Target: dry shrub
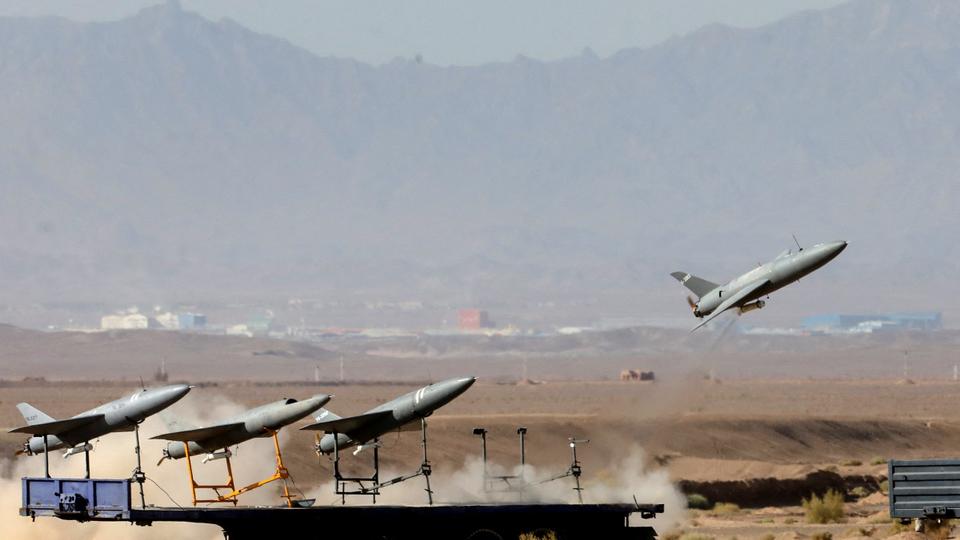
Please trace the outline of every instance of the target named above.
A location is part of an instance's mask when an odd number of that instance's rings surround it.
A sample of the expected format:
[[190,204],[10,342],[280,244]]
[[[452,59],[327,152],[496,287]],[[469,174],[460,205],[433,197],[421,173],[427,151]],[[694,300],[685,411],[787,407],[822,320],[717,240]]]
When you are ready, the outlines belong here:
[[870,537],[876,532],[876,528],[872,527],[859,527],[850,529],[844,532],[842,536],[843,538],[866,537]]
[[739,513],[741,509],[737,504],[731,503],[715,503],[710,513],[710,514],[714,516],[730,516]]
[[553,531],[545,531],[541,532],[536,532],[524,533],[519,536],[519,540],[557,540],[557,534]]
[[904,532],[913,531],[912,525],[908,522],[903,524],[899,519],[890,519],[890,525],[886,532],[885,536],[894,536]]
[[806,521],[809,523],[824,524],[834,522],[839,522],[844,516],[844,498],[843,494],[831,489],[826,492],[821,498],[812,493],[810,499],[804,499],[802,504],[805,511]]
[[940,520],[925,520],[923,524],[923,530],[926,537],[932,540],[946,540],[949,536],[953,528],[953,520],[949,519],[942,519]]
[[811,540],[832,540],[833,536],[830,532],[824,531],[822,532],[815,533],[811,536]]
[[681,536],[678,540],[714,540],[714,537],[702,534],[692,533],[688,533]]
[[688,508],[694,509],[705,510],[709,510],[712,506],[709,500],[705,496],[696,493],[692,493],[687,496],[687,502]]

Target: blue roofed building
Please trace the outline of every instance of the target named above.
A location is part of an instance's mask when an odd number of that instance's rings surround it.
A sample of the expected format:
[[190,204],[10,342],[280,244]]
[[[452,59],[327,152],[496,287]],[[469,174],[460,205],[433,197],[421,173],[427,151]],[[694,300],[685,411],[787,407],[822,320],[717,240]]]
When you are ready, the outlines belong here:
[[904,313],[869,314],[824,314],[807,317],[802,320],[802,327],[807,331],[831,333],[868,333],[887,330],[907,330],[934,331],[942,329],[942,314],[938,312],[906,312]]
[[939,330],[943,328],[942,319],[942,314],[939,312],[910,312],[906,313],[894,313],[888,314],[889,319],[898,325],[898,327],[919,330]]
[[181,313],[177,315],[178,324],[180,329],[202,329],[206,327],[207,319],[205,315],[196,313]]

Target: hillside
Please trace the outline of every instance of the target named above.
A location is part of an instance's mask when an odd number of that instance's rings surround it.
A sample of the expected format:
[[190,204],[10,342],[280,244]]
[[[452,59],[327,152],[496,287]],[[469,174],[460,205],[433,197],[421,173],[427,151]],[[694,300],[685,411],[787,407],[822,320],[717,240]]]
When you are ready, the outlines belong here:
[[947,309],[939,300],[960,270],[960,248],[952,235],[960,226],[958,168],[960,6],[950,1],[857,0],[829,11],[805,13],[755,30],[712,26],[649,49],[626,50],[603,60],[590,53],[556,63],[519,58],[509,63],[443,68],[400,59],[381,67],[314,55],[285,41],[251,32],[228,20],[209,21],[170,2],[116,22],[79,24],[60,19],[0,19],[0,172],[5,192],[0,201],[0,295],[9,303],[40,301],[155,301],[229,297],[240,293],[421,298],[490,305],[568,299],[591,303],[609,315],[687,316],[682,297],[666,273],[681,268],[721,281],[790,245],[792,232],[805,242],[845,238],[852,247],[802,293],[783,293],[777,317],[822,310]]

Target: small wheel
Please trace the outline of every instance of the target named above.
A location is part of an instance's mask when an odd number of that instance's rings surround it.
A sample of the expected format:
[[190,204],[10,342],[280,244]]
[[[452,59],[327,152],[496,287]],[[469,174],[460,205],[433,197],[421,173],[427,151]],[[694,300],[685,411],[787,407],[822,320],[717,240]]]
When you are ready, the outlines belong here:
[[479,529],[474,531],[467,536],[464,540],[503,540],[503,538],[500,534],[495,531],[488,529]]

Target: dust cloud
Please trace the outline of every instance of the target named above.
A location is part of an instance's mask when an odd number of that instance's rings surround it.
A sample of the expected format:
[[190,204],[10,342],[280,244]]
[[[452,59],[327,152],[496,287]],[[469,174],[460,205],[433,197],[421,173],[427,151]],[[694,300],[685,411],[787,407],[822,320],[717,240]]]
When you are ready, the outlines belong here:
[[[648,523],[662,533],[676,528],[686,521],[686,498],[671,481],[667,472],[661,469],[652,470],[647,467],[646,453],[639,447],[632,447],[624,459],[596,472],[585,472],[581,478],[584,503],[617,503],[632,502],[635,496],[639,503],[664,503],[666,512]],[[493,484],[490,491],[484,489],[482,459],[473,456],[452,474],[436,468],[431,478],[435,504],[510,502],[555,503],[577,503],[574,478],[569,477],[551,481],[546,481],[564,472],[563,469],[547,470],[528,465],[523,468],[523,475],[530,486],[521,493],[504,491],[505,483]],[[378,498],[378,503],[404,505],[423,505],[427,503],[424,478],[414,478],[405,482],[384,488]],[[342,504],[336,495],[332,479],[311,492],[309,497],[316,498],[318,504]],[[507,469],[488,462],[488,473],[492,475],[520,475],[520,465]],[[381,479],[388,479],[415,471],[382,468]],[[371,498],[365,497],[347,498],[347,505],[369,504]],[[635,527],[640,525],[638,519],[631,522]]]

